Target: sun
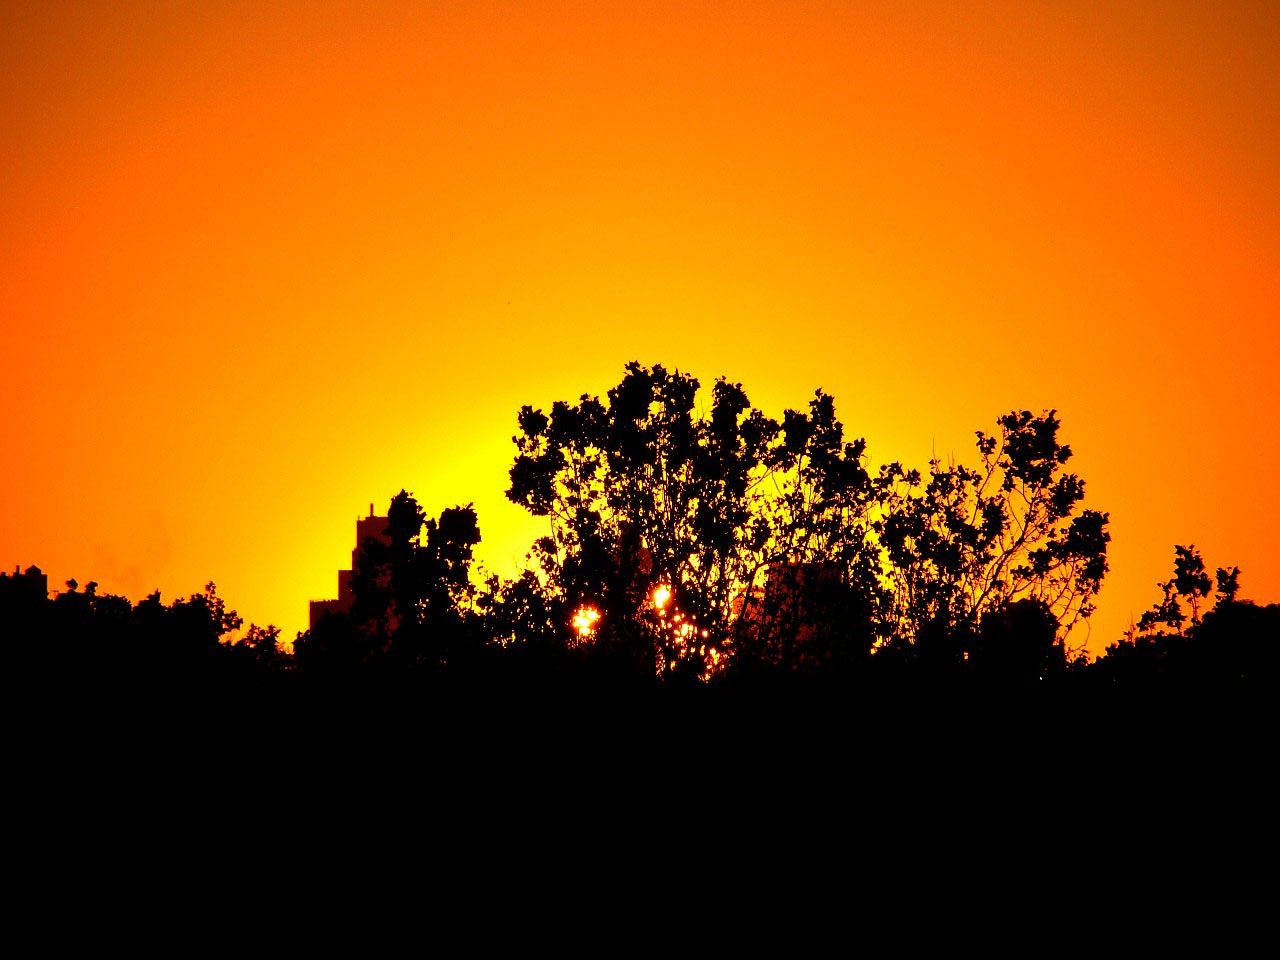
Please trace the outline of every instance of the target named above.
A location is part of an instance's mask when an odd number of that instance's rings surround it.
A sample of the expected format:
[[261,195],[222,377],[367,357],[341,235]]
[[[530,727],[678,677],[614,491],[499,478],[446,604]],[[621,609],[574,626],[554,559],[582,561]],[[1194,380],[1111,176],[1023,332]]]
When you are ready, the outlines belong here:
[[576,610],[571,623],[578,637],[584,639],[589,638],[594,632],[596,624],[600,617],[599,611],[593,607],[584,605]]

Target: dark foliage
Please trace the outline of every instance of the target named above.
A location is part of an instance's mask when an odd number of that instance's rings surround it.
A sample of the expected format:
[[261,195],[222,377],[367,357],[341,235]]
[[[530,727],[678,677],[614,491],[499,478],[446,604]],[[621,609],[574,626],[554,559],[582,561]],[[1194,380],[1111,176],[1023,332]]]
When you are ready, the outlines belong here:
[[1107,514],[1083,508],[1084,480],[1063,470],[1071,455],[1055,412],[1014,411],[997,418],[997,433],[976,432],[976,466],[933,461],[925,474],[893,462],[871,471],[863,439],[848,440],[831,397],[819,390],[806,407],[773,419],[752,406],[742,386],[718,378],[707,392],[688,374],[632,363],[604,401],[592,396],[519,410],[508,497],[551,525],[514,579],[478,576],[472,565],[481,530],[472,505],[452,507],[431,518],[405,489],[390,499],[385,529],[360,544],[351,578],[352,601],[285,645],[276,627],[245,626],[210,584],[199,593],[164,604],[157,592],[135,603],[72,580],[53,600],[37,567],[0,576],[0,614],[9,660],[30,675],[120,690],[208,681],[277,681],[313,687],[410,683],[413,689],[538,697],[543,706],[571,694],[695,696],[742,704],[744,696],[797,702],[834,692],[868,702],[915,696],[968,698],[997,690],[1028,695],[1112,697],[1161,689],[1201,694],[1271,691],[1280,665],[1280,607],[1240,600],[1240,570],[1220,567],[1211,579],[1195,546],[1176,546],[1172,577],[1158,584],[1162,596],[1127,634],[1091,663],[1071,647],[1072,628],[1089,617],[1107,567]]

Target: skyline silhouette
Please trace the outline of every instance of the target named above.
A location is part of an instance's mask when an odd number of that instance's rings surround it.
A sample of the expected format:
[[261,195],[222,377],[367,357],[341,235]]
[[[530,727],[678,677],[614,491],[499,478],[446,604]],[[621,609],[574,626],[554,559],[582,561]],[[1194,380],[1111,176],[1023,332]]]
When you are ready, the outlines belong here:
[[1174,571],[1161,600],[1098,658],[1072,654],[1047,603],[1025,598],[1002,604],[975,621],[932,621],[913,636],[891,635],[875,643],[869,610],[835,563],[773,563],[760,593],[737,598],[715,657],[706,656],[708,630],[686,628],[696,599],[683,585],[671,590],[638,540],[606,559],[607,575],[634,604],[593,601],[600,614],[586,621],[566,614],[582,608],[582,594],[556,595],[556,585],[522,578],[479,585],[469,581],[471,549],[480,537],[471,508],[455,508],[429,520],[409,493],[400,491],[379,528],[358,547],[349,580],[351,603],[317,608],[313,625],[289,645],[274,626],[247,625],[208,582],[202,592],[165,604],[157,591],[137,602],[69,580],[64,591],[52,591],[38,566],[0,574],[0,623],[13,663],[31,682],[100,697],[236,696],[251,688],[283,699],[258,701],[258,708],[287,711],[300,693],[360,689],[377,701],[389,693],[419,697],[516,697],[503,710],[544,697],[605,698],[663,689],[733,694],[737,709],[754,703],[773,710],[795,697],[809,709],[872,708],[908,697],[927,711],[946,710],[954,697],[989,697],[982,710],[998,709],[1010,696],[1048,722],[1068,721],[1089,704],[1130,712],[1150,707],[1249,710],[1270,703],[1280,682],[1280,603],[1259,604],[1239,596],[1239,568],[1217,569],[1215,590],[1194,547],[1176,546]]
[[288,675],[533,685],[575,678],[582,684],[775,690],[782,679],[864,694],[877,686],[982,683],[1004,691],[1048,685],[1094,696],[1111,688],[1140,695],[1154,689],[1254,693],[1280,680],[1280,604],[1259,605],[1242,597],[1239,567],[1208,567],[1195,545],[1175,545],[1173,573],[1150,608],[1097,658],[1080,638],[1108,570],[1109,516],[1091,505],[1055,412],[1012,411],[995,418],[996,431],[977,430],[971,463],[931,461],[925,470],[891,462],[870,473],[866,441],[846,433],[831,395],[816,390],[806,409],[788,409],[776,420],[753,405],[743,385],[719,378],[706,386],[691,374],[631,361],[607,396],[519,409],[507,498],[550,523],[550,534],[533,541],[515,578],[491,574],[474,563],[483,525],[472,503],[447,507],[434,517],[405,489],[357,521],[350,567],[337,571],[337,598],[310,601],[310,627],[290,638],[275,625],[247,624],[208,581],[202,592],[165,604],[157,590],[137,603],[72,579],[55,592],[38,566],[0,575],[0,625],[16,648],[52,674],[160,683]]

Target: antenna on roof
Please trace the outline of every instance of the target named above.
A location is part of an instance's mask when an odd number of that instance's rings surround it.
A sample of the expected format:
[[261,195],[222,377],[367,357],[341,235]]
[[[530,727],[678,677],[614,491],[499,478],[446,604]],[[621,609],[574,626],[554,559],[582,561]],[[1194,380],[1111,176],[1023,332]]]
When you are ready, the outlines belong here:
[[374,502],[370,502],[369,515],[370,518],[374,517]]

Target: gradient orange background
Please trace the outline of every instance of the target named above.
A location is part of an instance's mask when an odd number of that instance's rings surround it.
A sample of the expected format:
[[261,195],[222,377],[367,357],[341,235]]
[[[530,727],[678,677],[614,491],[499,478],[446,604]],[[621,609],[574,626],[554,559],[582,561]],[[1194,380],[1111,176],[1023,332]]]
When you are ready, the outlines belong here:
[[0,453],[3,457],[0,564],[40,564],[55,585],[72,576],[137,600],[157,587],[168,601],[212,581],[247,620],[303,629],[309,599],[333,596],[360,516],[406,486],[430,512],[474,500],[484,537],[479,559],[508,575],[540,527],[503,498],[517,409],[611,387],[631,358],[742,382],[752,400],[776,417],[823,387],[873,458],[925,466],[932,452],[973,460],[972,435],[1010,408],[1057,407],[1091,506],[1111,512],[1112,562],[1089,645],[1096,654],[1155,599],[1177,543],[1197,543],[1209,566],[1240,564],[1244,597],[1280,601],[1276,366],[1280,350],[1280,6],[1269,3],[618,3],[48,3],[0,6]]

